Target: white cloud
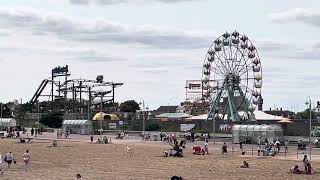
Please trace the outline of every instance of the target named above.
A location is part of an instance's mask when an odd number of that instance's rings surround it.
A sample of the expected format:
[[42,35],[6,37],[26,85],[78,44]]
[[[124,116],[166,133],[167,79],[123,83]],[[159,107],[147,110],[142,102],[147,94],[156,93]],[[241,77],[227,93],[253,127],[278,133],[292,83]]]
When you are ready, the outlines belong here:
[[291,10],[280,12],[270,14],[270,17],[272,21],[280,23],[295,22],[300,22],[315,26],[320,27],[320,12],[319,10],[307,9],[297,8]]
[[166,28],[149,25],[135,26],[129,26],[122,24],[116,23],[102,19],[86,19],[86,20],[54,13],[49,13],[39,12],[32,9],[18,9],[12,10],[1,8],[0,11],[0,20],[2,28],[8,28],[8,27],[28,30],[33,32],[35,34],[52,34],[62,39],[77,41],[97,42],[102,43],[109,41],[124,44],[137,44],[135,43],[160,48],[185,48],[190,49],[206,47],[209,43],[209,40],[212,35],[205,32],[187,31],[170,28]]
[[70,3],[80,5],[96,4],[107,5],[117,4],[128,3],[137,3],[137,4],[150,2],[154,1],[154,2],[171,3],[185,2],[194,1],[201,1],[199,0],[69,0]]

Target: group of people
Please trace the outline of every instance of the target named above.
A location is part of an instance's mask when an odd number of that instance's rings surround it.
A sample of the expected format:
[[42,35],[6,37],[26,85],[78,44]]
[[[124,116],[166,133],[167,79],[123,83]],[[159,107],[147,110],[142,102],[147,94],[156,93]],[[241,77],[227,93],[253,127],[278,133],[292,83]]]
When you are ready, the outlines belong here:
[[66,139],[69,138],[69,137],[71,133],[71,131],[67,129],[63,130],[65,131],[61,130],[57,130],[56,134],[57,132],[57,139],[62,139],[63,133]]
[[[273,142],[275,143],[268,142],[270,141],[266,138],[263,145],[260,144],[260,137],[258,137],[257,144],[257,149],[258,155],[259,157],[262,151],[263,153],[263,155],[266,156],[274,156],[278,153],[280,152],[281,143],[280,142],[278,139]],[[244,156],[245,152],[243,149],[243,141],[241,138],[239,144],[239,149],[242,150],[242,156],[243,154]],[[285,141],[285,151],[287,154],[288,150],[288,141]]]
[[43,130],[43,128],[37,128],[35,129],[33,127],[30,131],[32,137],[33,136],[37,137],[38,134],[42,134]]
[[184,149],[186,144],[186,140],[184,139],[183,138],[180,142],[180,144],[178,141],[174,141],[174,144],[170,144],[173,148],[168,151],[165,151],[164,154],[167,158],[168,156],[179,157],[183,157],[183,149]]
[[[109,139],[105,136],[104,135],[102,139],[98,138],[96,142],[98,144],[109,144],[110,142],[111,140],[110,138],[110,141],[108,140]],[[93,141],[93,136],[91,136],[91,144]]]
[[177,141],[177,137],[175,133],[172,133],[170,134],[166,132],[165,133],[161,132],[160,133],[160,140],[166,142],[170,144],[175,144]]
[[310,163],[307,157],[307,155],[304,155],[303,163],[305,168],[305,170],[304,171],[300,170],[298,165],[295,165],[290,168],[290,171],[295,174],[303,174],[301,173],[310,174],[315,173],[315,172]]
[[[17,162],[15,157],[12,152],[9,152],[3,156],[0,153],[0,175],[3,175],[5,172],[4,163],[7,163],[7,171],[11,171],[11,168],[12,164],[16,164]],[[30,150],[26,150],[24,154],[23,152],[22,159],[25,173],[26,172],[30,169],[31,158],[31,155],[29,151]],[[75,180],[83,180],[80,174],[76,174]]]
[[[15,164],[16,164],[16,161],[15,157],[12,152],[8,152],[8,153],[3,156],[5,157],[2,157],[1,153],[0,156],[0,173],[3,174],[4,172],[4,162],[7,163],[7,168],[9,172],[11,169],[12,163]],[[29,154],[29,150],[25,150],[27,151],[22,155],[24,167],[24,171],[26,172],[29,168],[31,157],[30,152]]]
[[31,137],[30,139],[29,135],[27,135],[27,138],[20,138],[19,141],[21,143],[31,144],[32,142]]
[[116,139],[123,139],[125,136],[125,132],[123,131],[119,131],[117,134]]

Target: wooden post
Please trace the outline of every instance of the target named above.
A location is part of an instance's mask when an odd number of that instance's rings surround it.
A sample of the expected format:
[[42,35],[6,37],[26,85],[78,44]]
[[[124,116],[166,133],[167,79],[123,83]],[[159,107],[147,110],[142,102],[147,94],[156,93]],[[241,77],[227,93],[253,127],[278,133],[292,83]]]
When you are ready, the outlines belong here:
[[252,157],[253,155],[253,144],[252,146]]

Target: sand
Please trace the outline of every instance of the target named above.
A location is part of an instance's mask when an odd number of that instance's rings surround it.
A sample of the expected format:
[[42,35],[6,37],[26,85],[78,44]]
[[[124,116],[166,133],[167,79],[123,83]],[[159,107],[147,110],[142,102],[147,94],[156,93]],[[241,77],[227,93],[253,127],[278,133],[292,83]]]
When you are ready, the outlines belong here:
[[[209,145],[210,155],[192,155],[192,148],[193,144],[188,144],[184,153],[185,157],[181,158],[167,157],[162,156],[163,151],[169,148],[170,146],[161,142],[148,142],[120,141],[105,145],[101,144],[91,144],[85,141],[76,142],[72,141],[58,141],[58,147],[52,148],[47,148],[51,141],[47,140],[37,140],[32,144],[20,144],[16,142],[19,140],[0,139],[0,152],[3,156],[8,150],[13,152],[17,160],[17,164],[13,165],[12,170],[0,176],[0,180],[24,180],[28,179],[33,180],[39,179],[40,180],[71,180],[75,178],[75,174],[80,173],[87,180],[129,179],[145,179],[149,180],[158,179],[169,179],[175,175],[181,176],[185,179],[291,179],[320,179],[320,174],[310,175],[296,175],[289,172],[290,165],[298,164],[302,170],[303,166],[301,159],[299,161],[270,157],[261,157],[253,156],[249,153],[245,156],[241,156],[239,152],[229,153],[226,157],[220,154],[220,145],[216,145],[214,149],[212,144]],[[31,170],[25,173],[23,170],[22,155],[26,149],[29,149],[32,156]],[[250,163],[250,169],[239,168],[244,159]],[[311,161],[315,170],[320,172],[320,161]],[[126,151],[126,146],[133,148],[135,152],[131,157]]]

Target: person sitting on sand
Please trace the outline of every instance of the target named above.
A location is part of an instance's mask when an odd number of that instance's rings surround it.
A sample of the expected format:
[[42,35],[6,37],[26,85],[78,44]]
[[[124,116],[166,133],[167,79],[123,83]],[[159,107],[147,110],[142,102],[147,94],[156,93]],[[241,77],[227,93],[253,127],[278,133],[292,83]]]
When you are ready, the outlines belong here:
[[27,137],[27,142],[25,143],[29,144],[33,143],[32,142],[30,137],[29,136],[28,134]]
[[183,148],[180,146],[179,145],[177,141],[176,141],[174,145],[172,145],[173,147],[174,152],[173,154],[171,150],[170,152],[170,156],[172,153],[172,156],[177,157],[183,157]]
[[298,165],[294,165],[296,166],[292,166],[290,169],[291,173],[297,174],[301,174],[302,173],[301,169],[300,171]]
[[53,143],[48,147],[57,147],[57,141],[55,140],[53,140]]
[[185,148],[186,142],[185,138],[184,140],[183,138],[180,142],[180,146],[183,148]]
[[108,144],[108,140],[106,136],[103,136],[103,142],[102,140],[103,144]]
[[75,180],[83,180],[80,174],[76,174],[76,176]]
[[182,177],[180,176],[173,176],[172,175],[171,180],[182,180]]
[[96,142],[96,144],[98,144],[102,143],[99,137]]
[[244,161],[242,166],[239,167],[241,168],[249,168],[249,164],[245,161]]
[[20,143],[26,143],[25,139],[21,138],[20,139]]
[[225,153],[227,154],[227,146],[225,142],[224,143],[222,147],[222,154],[226,154]]

